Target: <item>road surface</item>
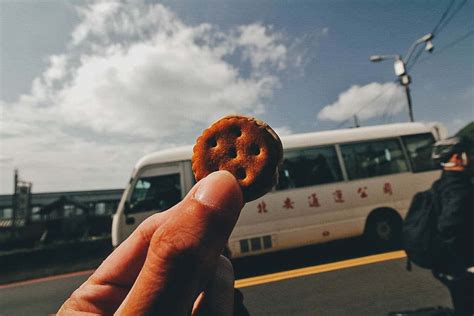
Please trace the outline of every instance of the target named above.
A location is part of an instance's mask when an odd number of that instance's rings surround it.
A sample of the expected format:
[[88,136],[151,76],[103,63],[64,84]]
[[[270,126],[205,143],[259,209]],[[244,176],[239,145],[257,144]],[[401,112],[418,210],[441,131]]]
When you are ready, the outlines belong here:
[[[405,260],[401,251],[342,260],[336,262],[264,274],[264,276],[253,276],[239,279],[236,284],[244,294],[244,302],[251,315],[386,315],[390,311],[406,310],[438,305],[450,306],[449,294],[443,286],[433,279],[429,271],[418,269],[409,272],[405,270]],[[75,273],[0,286],[0,315],[45,315],[56,312],[64,300],[90,275],[91,271]],[[262,258],[254,258],[245,264],[262,263]],[[278,253],[279,258],[289,252]],[[264,268],[258,266],[258,272]]]

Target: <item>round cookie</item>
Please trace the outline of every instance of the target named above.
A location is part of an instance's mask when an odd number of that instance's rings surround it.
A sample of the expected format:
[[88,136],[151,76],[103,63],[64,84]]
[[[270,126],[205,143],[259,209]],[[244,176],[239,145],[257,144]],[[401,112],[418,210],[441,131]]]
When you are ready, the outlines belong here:
[[235,115],[223,117],[208,127],[198,139],[193,149],[192,168],[197,181],[218,170],[227,170],[233,174],[241,187],[244,199],[247,202],[261,197],[277,183],[278,177],[278,169],[284,156],[281,142],[278,136],[268,124],[254,118]]

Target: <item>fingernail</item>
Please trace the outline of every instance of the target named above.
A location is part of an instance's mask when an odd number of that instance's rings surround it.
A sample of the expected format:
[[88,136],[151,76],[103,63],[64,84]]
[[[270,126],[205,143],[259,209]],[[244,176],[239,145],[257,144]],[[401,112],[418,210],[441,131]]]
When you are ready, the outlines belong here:
[[240,210],[243,206],[243,199],[240,187],[234,176],[229,171],[217,171],[212,173],[198,183],[199,186],[194,195],[194,199],[205,205],[215,209],[226,210]]

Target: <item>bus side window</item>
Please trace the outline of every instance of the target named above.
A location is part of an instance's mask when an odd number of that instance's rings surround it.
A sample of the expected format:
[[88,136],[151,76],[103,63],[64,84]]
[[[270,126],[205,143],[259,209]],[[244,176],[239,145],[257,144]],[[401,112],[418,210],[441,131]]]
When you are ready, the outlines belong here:
[[136,213],[154,210],[162,211],[171,207],[178,203],[181,199],[180,173],[172,174],[139,178],[136,183],[129,202],[130,206],[126,213]]
[[403,172],[408,172],[408,165],[405,159],[403,152],[397,139],[388,139],[388,140],[364,142],[351,144],[345,144],[340,146],[347,172],[350,180],[372,177]]
[[342,173],[337,158],[336,152],[334,146],[326,146],[328,147],[313,148],[301,150],[296,150],[285,152],[283,164],[280,170],[279,178],[279,182],[276,189],[281,190],[330,183],[342,180]]
[[429,133],[415,135],[403,136],[402,138],[406,148],[411,160],[412,166],[414,172],[420,172],[432,170],[437,169],[437,167],[431,158],[432,146],[435,141],[433,135]]

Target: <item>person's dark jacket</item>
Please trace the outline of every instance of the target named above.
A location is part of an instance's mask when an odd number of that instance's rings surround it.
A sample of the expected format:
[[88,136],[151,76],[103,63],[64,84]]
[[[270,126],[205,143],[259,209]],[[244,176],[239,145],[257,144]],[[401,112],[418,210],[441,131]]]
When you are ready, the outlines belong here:
[[440,207],[440,213],[437,226],[440,242],[438,263],[434,270],[442,271],[451,274],[462,273],[467,267],[474,266],[474,223],[473,186],[468,172],[452,171],[443,171],[441,178],[434,183],[433,188],[437,195]]

